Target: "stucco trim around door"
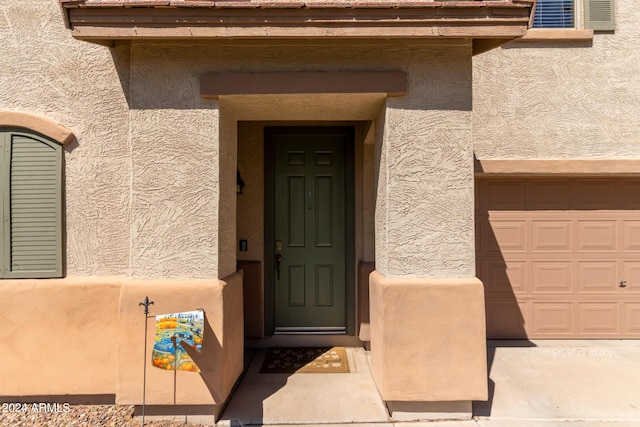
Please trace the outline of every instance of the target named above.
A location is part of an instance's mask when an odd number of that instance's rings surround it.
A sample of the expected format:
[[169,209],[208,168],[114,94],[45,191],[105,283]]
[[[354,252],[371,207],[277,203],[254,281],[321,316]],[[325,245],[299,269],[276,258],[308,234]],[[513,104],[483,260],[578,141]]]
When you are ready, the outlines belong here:
[[[317,329],[317,333],[323,332],[329,334],[338,333],[355,334],[355,236],[354,232],[355,214],[354,155],[354,127],[266,127],[265,132],[265,275],[265,335],[273,335],[276,329],[276,261],[275,210],[276,206],[275,187],[275,141],[277,137],[282,135],[307,137],[315,135],[332,135],[342,137],[345,143],[344,164],[344,229],[345,243],[344,252],[345,260],[344,279],[345,283],[344,298],[344,331],[338,332],[328,329],[324,331]],[[303,333],[311,333],[310,329]]]

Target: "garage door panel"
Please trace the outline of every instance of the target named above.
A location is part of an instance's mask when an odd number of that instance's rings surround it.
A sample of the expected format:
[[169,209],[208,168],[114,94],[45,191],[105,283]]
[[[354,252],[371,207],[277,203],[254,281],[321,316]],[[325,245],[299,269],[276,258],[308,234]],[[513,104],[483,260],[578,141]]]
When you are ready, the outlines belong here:
[[503,260],[481,261],[479,277],[485,285],[486,293],[494,295],[511,295],[515,293],[526,293],[527,275],[527,263],[523,261],[511,261],[507,263]]
[[571,181],[547,181],[544,180],[540,181],[527,181],[526,210],[566,210],[571,208],[571,198],[567,198],[567,194],[571,194]]
[[621,209],[634,210],[640,210],[640,181],[635,180],[635,181],[628,180],[620,182],[619,191],[619,195],[618,199],[622,206],[618,207]]
[[532,294],[564,293],[567,294],[573,292],[572,286],[573,278],[572,263],[567,261],[534,261],[532,264]]
[[578,252],[617,252],[618,248],[617,239],[617,221],[613,220],[600,220],[596,221],[584,220],[577,220]]
[[[502,179],[486,178],[479,181],[478,204],[483,203],[477,213],[479,237],[477,257],[479,278],[485,283],[487,314],[487,336],[497,338],[519,338],[525,329],[528,338],[640,338],[640,178],[544,178]],[[619,287],[620,280],[626,281],[626,287]]]
[[538,253],[570,252],[572,249],[572,232],[571,221],[545,220],[532,220],[532,252]]
[[513,221],[496,219],[486,223],[485,232],[485,237],[486,251],[490,253],[498,254],[516,252],[526,252],[527,248],[526,241],[526,220],[519,220]]
[[574,209],[578,210],[585,209],[616,209],[616,185],[615,181],[607,180],[578,180],[575,182],[576,190],[573,194]]
[[481,198],[482,211],[493,210],[521,210],[525,208],[525,194],[524,190],[525,182],[521,180],[516,180],[512,181],[487,181]]
[[619,325],[619,304],[614,302],[613,303],[595,302],[584,302],[579,304],[579,319],[578,323],[579,327],[578,335],[586,337],[613,337],[618,335],[620,330]]
[[580,261],[577,263],[578,275],[578,293],[583,294],[596,294],[601,293],[614,294],[618,294],[617,274],[618,266],[616,261]]
[[636,253],[640,252],[640,221],[628,220],[622,220],[622,227],[623,243],[622,248],[623,252],[628,253]]
[[481,240],[476,244],[480,249],[480,253],[487,255],[500,255],[501,251],[494,234],[491,223],[488,220],[488,218],[481,218],[479,222],[480,226],[475,229],[480,231]]
[[640,337],[640,302],[638,303],[629,303],[625,304],[625,327],[624,332],[627,337]]
[[620,280],[626,281],[626,287],[618,289],[624,294],[635,294],[636,299],[640,292],[640,261],[622,261],[622,269],[623,273],[621,278],[616,282],[619,285]]
[[523,302],[519,302],[512,298],[510,299],[495,299],[486,307],[487,321],[488,326],[487,333],[487,339],[523,339],[527,337],[527,333],[525,327],[525,317],[531,317],[526,314],[527,308],[527,304]]
[[566,336],[568,337],[574,335],[573,324],[573,304],[569,302],[532,302],[532,315],[531,330],[532,334],[541,337],[548,336],[557,337]]

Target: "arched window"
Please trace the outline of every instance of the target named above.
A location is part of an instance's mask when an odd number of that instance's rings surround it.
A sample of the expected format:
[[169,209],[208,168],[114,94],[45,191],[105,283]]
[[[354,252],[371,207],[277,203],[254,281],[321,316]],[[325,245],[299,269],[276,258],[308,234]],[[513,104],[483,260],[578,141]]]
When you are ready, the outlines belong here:
[[0,278],[44,278],[63,277],[63,149],[61,144],[39,133],[23,128],[0,127]]

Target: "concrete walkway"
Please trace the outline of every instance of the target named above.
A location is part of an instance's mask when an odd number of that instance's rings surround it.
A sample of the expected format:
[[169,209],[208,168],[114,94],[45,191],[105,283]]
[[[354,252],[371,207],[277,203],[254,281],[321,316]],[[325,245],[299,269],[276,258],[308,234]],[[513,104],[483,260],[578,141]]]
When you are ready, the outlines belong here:
[[271,425],[286,424],[291,425],[336,423],[341,424],[386,422],[388,418],[386,408],[379,395],[363,348],[347,348],[347,357],[351,373],[322,374],[312,373],[278,374],[259,374],[266,351],[262,349],[256,353],[243,379],[231,400],[218,425]]
[[259,370],[265,354],[264,350],[257,351],[218,425],[224,426],[268,425],[273,426],[296,425],[312,427],[316,426],[411,427],[521,427],[582,426],[598,427],[615,426],[640,426],[640,341],[495,341],[488,344],[489,378],[489,400],[485,402],[474,402],[474,419],[457,421],[421,422],[404,423],[391,420],[377,391],[370,369],[367,355],[363,348],[348,348],[348,357],[351,369],[350,374],[260,374]]

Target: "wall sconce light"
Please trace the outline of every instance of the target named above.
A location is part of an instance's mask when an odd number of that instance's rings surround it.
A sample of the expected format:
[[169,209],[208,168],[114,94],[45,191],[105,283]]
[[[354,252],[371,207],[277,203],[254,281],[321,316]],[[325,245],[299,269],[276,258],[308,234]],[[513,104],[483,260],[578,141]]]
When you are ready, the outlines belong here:
[[241,177],[239,170],[237,172],[237,194],[243,194],[244,190],[244,182]]

